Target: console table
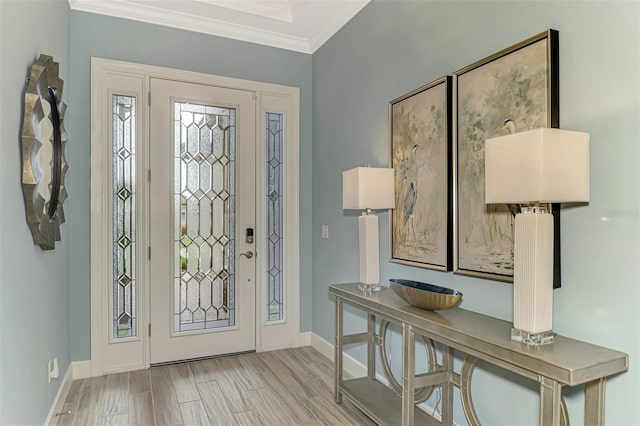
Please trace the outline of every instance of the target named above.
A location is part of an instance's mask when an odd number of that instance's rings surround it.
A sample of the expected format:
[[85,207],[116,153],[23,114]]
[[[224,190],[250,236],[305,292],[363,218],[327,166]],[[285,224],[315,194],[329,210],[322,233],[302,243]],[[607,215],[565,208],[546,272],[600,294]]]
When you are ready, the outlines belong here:
[[[329,285],[329,294],[335,296],[335,401],[341,404],[343,395],[378,424],[400,424],[410,426],[414,424],[441,424],[437,420],[415,407],[415,403],[426,400],[436,385],[442,385],[442,424],[453,424],[453,386],[459,387],[464,413],[470,425],[479,425],[471,394],[471,376],[477,360],[483,360],[538,382],[540,386],[540,426],[569,424],[562,394],[562,386],[585,385],[585,425],[604,425],[605,377],[628,370],[628,354],[557,335],[553,344],[534,347],[510,340],[511,323],[491,317],[458,308],[441,311],[428,311],[410,306],[389,289],[366,294],[358,289],[358,283]],[[387,323],[393,323],[402,327],[402,384],[398,383],[391,375],[384,348]],[[367,377],[347,380],[343,380],[343,345],[367,342]],[[368,313],[367,332],[343,336],[343,306],[344,302]],[[415,335],[423,336],[429,359],[427,373],[415,375]],[[379,346],[387,379],[391,382],[391,388],[376,380],[375,349]],[[453,369],[453,349],[467,354],[458,374]],[[441,344],[441,362],[437,361],[433,341]],[[380,319],[380,329],[376,332],[376,318]]]

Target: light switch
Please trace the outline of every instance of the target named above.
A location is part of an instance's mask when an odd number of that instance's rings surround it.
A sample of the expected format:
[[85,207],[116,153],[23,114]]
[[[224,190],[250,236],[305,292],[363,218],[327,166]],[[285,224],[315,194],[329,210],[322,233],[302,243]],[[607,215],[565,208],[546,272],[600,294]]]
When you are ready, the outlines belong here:
[[325,239],[329,239],[329,230],[328,225],[322,225],[322,238]]

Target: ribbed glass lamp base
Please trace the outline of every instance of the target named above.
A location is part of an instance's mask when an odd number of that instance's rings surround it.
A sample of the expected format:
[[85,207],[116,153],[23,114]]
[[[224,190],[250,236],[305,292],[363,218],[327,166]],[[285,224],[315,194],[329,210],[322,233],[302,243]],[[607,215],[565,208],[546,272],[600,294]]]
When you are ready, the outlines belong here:
[[535,346],[539,346],[553,343],[555,333],[552,331],[548,331],[537,333],[532,333],[521,330],[512,327],[511,332],[511,340],[521,342],[530,345]]

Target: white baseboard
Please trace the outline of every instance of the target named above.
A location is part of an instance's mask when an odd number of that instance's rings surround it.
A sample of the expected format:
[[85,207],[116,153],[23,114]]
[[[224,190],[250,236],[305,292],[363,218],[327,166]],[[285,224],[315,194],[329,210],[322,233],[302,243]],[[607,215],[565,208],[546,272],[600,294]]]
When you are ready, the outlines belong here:
[[297,345],[298,347],[307,346],[311,346],[313,332],[300,332],[298,336]]
[[303,332],[294,335],[290,341],[282,342],[274,344],[264,344],[260,345],[256,344],[256,352],[266,352],[290,348],[295,348],[305,346],[310,346],[311,336],[311,332]]
[[70,364],[67,368],[66,372],[58,389],[58,391],[47,416],[45,420],[44,425],[45,426],[51,425],[56,423],[55,413],[62,411],[63,406],[69,392],[73,379],[73,366]]
[[283,349],[289,348],[289,344],[287,343],[285,344],[279,343],[271,345],[263,345],[260,347],[256,346],[255,351],[259,353],[262,352],[266,352]]
[[[363,377],[367,375],[367,369],[365,365],[359,361],[347,354],[343,354],[343,370],[354,377]],[[323,355],[332,360],[334,359],[334,346],[323,338],[315,333],[311,333],[311,346]],[[442,420],[439,412],[434,412],[434,408],[425,402],[418,405],[419,408],[440,421]],[[390,385],[383,373],[376,372],[376,380],[388,386]],[[454,426],[458,426],[454,421]]]
[[[366,366],[347,354],[343,354],[343,369],[349,374],[354,377],[363,377],[367,375],[367,370]],[[332,360],[334,360],[334,345],[330,343],[321,337],[314,333],[312,333],[311,340],[311,346],[323,355]],[[384,376],[379,377],[383,383],[388,384]],[[375,376],[378,378],[378,374]]]
[[74,380],[78,379],[82,379],[92,377],[91,366],[91,360],[86,360],[82,361],[75,361],[70,364],[73,368],[73,378]]
[[73,380],[82,379],[91,377],[91,360],[86,360],[84,361],[75,361],[70,363],[63,378],[55,398],[44,423],[45,426],[54,425],[56,422],[55,414],[62,411],[66,399],[71,387]]

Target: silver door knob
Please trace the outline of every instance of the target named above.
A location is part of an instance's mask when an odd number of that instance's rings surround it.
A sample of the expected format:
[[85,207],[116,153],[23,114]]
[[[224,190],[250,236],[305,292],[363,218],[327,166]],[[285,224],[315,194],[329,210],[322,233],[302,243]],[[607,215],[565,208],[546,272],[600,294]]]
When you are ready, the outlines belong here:
[[249,259],[253,258],[254,254],[250,249],[249,251],[248,251],[244,253],[240,253],[240,256],[243,256]]

